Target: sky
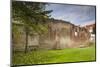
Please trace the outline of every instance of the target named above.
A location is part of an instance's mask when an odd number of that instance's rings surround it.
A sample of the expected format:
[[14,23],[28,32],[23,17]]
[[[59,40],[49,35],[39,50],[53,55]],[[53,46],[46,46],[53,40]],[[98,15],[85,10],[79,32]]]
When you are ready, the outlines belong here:
[[83,5],[79,6],[81,5],[77,5],[63,4],[50,4],[46,6],[46,10],[52,10],[54,11],[50,13],[52,14],[50,14],[52,18],[58,19],[71,22],[72,23],[76,25],[81,25],[79,26],[90,24],[95,23],[95,7],[93,6],[81,6]]

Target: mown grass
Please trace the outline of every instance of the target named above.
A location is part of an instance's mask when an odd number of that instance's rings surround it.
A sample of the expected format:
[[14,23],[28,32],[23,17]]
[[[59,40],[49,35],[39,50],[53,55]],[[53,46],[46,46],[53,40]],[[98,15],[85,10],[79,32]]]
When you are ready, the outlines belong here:
[[58,63],[69,62],[73,62],[88,61],[95,61],[95,47],[93,46],[89,47],[83,48],[68,48],[61,50],[48,50],[34,51],[29,52],[25,54],[24,52],[13,53],[12,60],[13,65],[20,65],[35,64],[39,64],[54,63]]

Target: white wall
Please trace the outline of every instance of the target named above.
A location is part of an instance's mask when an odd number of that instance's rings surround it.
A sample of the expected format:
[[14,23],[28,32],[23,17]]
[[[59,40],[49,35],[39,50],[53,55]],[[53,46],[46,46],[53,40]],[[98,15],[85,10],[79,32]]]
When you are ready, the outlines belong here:
[[[0,0],[0,67],[9,67],[10,65],[10,0]],[[100,0],[33,0],[34,1],[40,1],[49,2],[47,1],[52,2],[59,3],[63,2],[61,3],[77,4],[81,4],[92,5],[96,5],[97,9],[97,17],[96,15],[97,19],[97,39],[96,37],[97,41],[96,41],[97,43],[97,62],[91,62],[77,63],[60,64],[50,65],[39,65],[38,67],[76,67],[74,66],[81,67],[99,67],[100,61],[100,40],[99,42],[100,38],[100,29],[99,31],[100,27]],[[33,67],[37,67],[38,66],[35,66]],[[33,1],[31,0],[29,0],[31,1]]]

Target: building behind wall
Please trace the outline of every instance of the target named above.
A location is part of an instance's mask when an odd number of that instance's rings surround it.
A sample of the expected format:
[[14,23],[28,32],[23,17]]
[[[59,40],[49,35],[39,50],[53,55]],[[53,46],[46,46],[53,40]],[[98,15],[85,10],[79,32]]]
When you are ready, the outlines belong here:
[[95,41],[96,31],[96,24],[94,23],[95,24],[86,25],[85,27],[89,32],[91,36],[90,39],[91,41]]

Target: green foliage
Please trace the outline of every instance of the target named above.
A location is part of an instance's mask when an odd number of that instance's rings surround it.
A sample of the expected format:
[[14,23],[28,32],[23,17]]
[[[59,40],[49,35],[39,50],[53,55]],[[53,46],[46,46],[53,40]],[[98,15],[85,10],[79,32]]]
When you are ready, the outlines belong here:
[[14,21],[19,21],[19,23],[23,23],[25,27],[25,29],[28,28],[27,31],[34,31],[35,32],[36,31],[38,33],[46,31],[47,29],[46,30],[47,26],[44,24],[47,20],[48,22],[48,20],[50,16],[49,15],[52,11],[53,10],[46,11],[45,9],[45,5],[47,4],[43,3],[39,3],[29,2],[25,2],[13,1],[12,4],[12,14],[13,16],[12,17]]
[[41,34],[45,33],[44,34],[48,32],[48,28],[46,24],[37,24],[39,25],[32,24],[34,25],[30,28],[33,30],[31,33],[36,33]]
[[90,42],[89,41],[88,46],[95,46],[95,42]]
[[[46,23],[50,16],[49,15],[50,12],[51,14],[52,10],[48,11],[45,10],[45,3],[36,3],[32,2],[18,1],[12,1],[12,16],[13,22],[12,23],[16,21],[16,24],[19,24],[17,23],[22,24],[23,27],[24,25],[24,31],[26,35],[25,43],[26,41],[25,48],[25,54],[27,52],[28,48],[27,49],[28,43],[28,37],[31,32],[31,34],[34,33],[32,34],[37,33],[40,35],[40,34],[44,34],[46,32],[47,28],[44,24],[45,23]],[[17,31],[13,26],[13,30],[12,31],[16,33]],[[15,34],[14,34],[15,36],[17,35]]]
[[92,34],[96,34],[96,29],[97,28],[93,27],[93,31]]
[[20,31],[19,31],[17,26],[14,24],[12,24],[12,31],[13,43],[18,43],[18,42],[20,38]]
[[37,51],[33,51],[26,54],[22,53],[23,52],[14,53],[13,58],[13,63],[14,65],[23,64],[25,65],[30,64],[39,64],[54,63],[58,63],[69,62],[73,62],[88,61],[95,61],[96,60],[95,57],[96,57],[95,54],[95,46],[90,46],[92,47],[80,48],[71,48],[60,50],[50,50],[46,51],[46,50]]
[[45,11],[45,4],[41,3],[37,3],[27,2],[23,2],[13,1],[12,6],[13,11],[12,9],[13,13],[13,19],[17,20],[15,19],[22,21],[23,21],[23,23],[28,24],[37,23],[35,24],[41,23],[48,19],[49,17],[49,15],[48,14],[52,12],[52,10],[48,11]]

